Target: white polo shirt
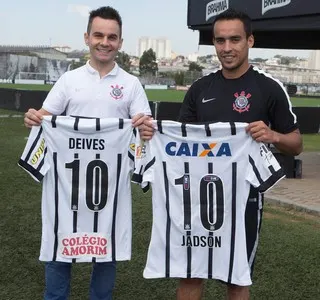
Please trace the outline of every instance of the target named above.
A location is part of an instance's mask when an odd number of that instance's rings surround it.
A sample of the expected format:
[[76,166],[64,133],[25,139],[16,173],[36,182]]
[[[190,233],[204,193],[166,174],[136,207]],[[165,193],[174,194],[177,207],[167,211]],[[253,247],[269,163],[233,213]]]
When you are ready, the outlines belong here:
[[106,75],[101,79],[98,71],[91,67],[88,61],[84,66],[65,73],[60,77],[47,96],[43,104],[43,108],[52,114],[59,115],[66,110],[66,114],[80,116],[106,118],[112,117],[123,118],[130,118],[139,113],[151,115],[149,104],[146,95],[140,82],[136,77],[128,73],[115,64],[114,68]]

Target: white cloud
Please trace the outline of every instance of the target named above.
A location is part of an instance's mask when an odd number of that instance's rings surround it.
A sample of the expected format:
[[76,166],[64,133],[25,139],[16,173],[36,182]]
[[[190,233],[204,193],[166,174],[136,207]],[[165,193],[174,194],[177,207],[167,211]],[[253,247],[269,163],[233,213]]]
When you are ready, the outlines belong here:
[[91,9],[90,7],[85,5],[69,4],[68,7],[68,12],[77,13],[81,15],[83,17],[87,18]]

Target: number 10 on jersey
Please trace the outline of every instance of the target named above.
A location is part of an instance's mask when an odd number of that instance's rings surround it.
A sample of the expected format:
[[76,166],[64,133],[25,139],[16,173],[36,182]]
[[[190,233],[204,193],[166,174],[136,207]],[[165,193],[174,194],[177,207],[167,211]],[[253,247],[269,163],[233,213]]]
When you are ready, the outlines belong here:
[[[86,204],[89,209],[93,211],[99,211],[103,209],[107,203],[108,187],[108,168],[106,164],[100,159],[100,154],[96,154],[96,159],[89,162],[85,170],[85,179],[86,185],[85,187],[86,191],[85,196],[86,200]],[[75,159],[71,162],[65,164],[65,167],[72,170],[72,180],[71,203],[71,210],[77,211],[79,207],[79,189],[80,177],[82,174],[80,175],[80,161],[77,154],[73,154]]]
[[[221,228],[224,220],[224,197],[223,184],[221,178],[213,174],[212,173],[213,166],[212,163],[208,163],[208,173],[201,178],[198,184],[199,186],[200,215],[202,226],[209,231],[215,231]],[[181,185],[183,190],[183,202],[184,224],[184,230],[188,231],[192,229],[191,218],[191,208],[196,206],[192,205],[197,200],[191,198],[191,186],[190,181],[189,162],[184,162],[184,174],[182,177],[175,179],[175,185]]]

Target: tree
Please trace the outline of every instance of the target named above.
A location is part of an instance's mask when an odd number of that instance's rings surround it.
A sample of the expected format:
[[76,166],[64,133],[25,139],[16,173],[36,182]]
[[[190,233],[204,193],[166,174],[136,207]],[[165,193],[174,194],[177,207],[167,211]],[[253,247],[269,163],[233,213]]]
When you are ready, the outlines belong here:
[[280,64],[283,65],[289,65],[291,61],[289,57],[286,57],[284,56],[280,58]]
[[252,61],[259,63],[261,63],[267,61],[267,59],[265,59],[257,57],[257,58],[252,59]]
[[280,64],[284,65],[295,64],[297,62],[298,58],[296,57],[283,56],[279,55],[275,55],[274,58],[276,58],[280,59]]
[[184,75],[184,85],[191,85],[193,82],[201,77],[202,77],[202,71],[186,71]]
[[86,64],[87,58],[85,56],[81,56],[83,57],[80,57],[79,61],[72,60],[70,68],[70,70],[73,70],[78,68]]
[[118,54],[116,58],[116,61],[121,68],[128,72],[130,71],[131,65],[130,56],[128,54],[123,51],[122,52],[118,52]]
[[175,71],[174,76],[175,84],[178,85],[184,85],[185,73],[186,72],[180,71],[176,72]]
[[198,59],[199,62],[202,63],[206,63],[207,57],[205,56],[199,56]]
[[149,50],[143,52],[143,53],[140,59],[139,65],[140,75],[145,75],[149,74],[156,75],[156,74],[158,70],[158,65],[156,61],[156,55],[154,51],[150,48]]
[[201,72],[203,68],[203,67],[199,65],[195,62],[191,62],[189,65],[189,71],[196,71]]

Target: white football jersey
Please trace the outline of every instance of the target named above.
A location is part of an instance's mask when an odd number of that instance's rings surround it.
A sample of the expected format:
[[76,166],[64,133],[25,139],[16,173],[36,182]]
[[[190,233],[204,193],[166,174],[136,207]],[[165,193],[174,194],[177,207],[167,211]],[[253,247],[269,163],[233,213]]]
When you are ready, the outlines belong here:
[[134,151],[130,152],[130,144],[134,137],[134,131],[130,120],[114,118],[106,119],[91,119],[75,117],[55,116],[45,116],[42,122],[42,126],[36,126],[32,128],[27,144],[18,164],[27,171],[39,182],[43,179],[42,202],[42,235],[40,255],[40,260],[45,261],[78,262],[100,262],[120,260],[129,260],[131,256],[131,238],[132,234],[131,221],[131,187],[130,183],[131,173],[133,169]]
[[184,278],[213,278],[237,285],[251,285],[250,267],[247,259],[245,225],[245,210],[251,184],[259,189],[263,193],[284,176],[283,171],[274,157],[264,144],[255,142],[245,131],[246,123],[219,123],[203,125],[192,125],[169,121],[154,121],[157,130],[151,140],[136,148],[137,161],[133,181],[141,183],[143,188],[147,188],[149,181],[152,185],[153,225],[146,266],[143,274],[145,278],[177,277]]

